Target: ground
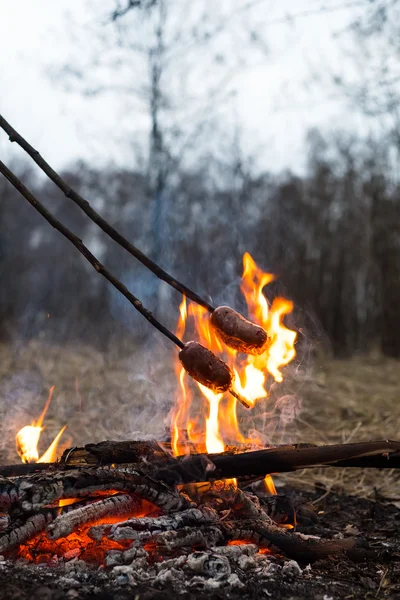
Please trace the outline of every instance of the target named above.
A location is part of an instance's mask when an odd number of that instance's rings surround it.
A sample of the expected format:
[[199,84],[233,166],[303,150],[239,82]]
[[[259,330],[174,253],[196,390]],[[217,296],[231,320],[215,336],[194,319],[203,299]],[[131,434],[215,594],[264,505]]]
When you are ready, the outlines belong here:
[[[43,437],[45,443],[67,422],[69,439],[67,445],[76,445],[107,439],[132,439],[144,434],[157,437],[163,433],[175,390],[173,366],[165,362],[165,349],[157,347],[145,355],[136,348],[112,349],[106,353],[80,345],[63,347],[32,341],[19,346],[0,345],[0,377],[1,413],[0,460],[3,464],[19,462],[14,447],[15,431],[39,416],[50,385],[56,386]],[[321,513],[321,524],[338,533],[349,527],[357,535],[366,536],[371,546],[379,550],[378,556],[365,562],[355,563],[346,557],[320,561],[295,578],[274,577],[264,585],[249,576],[245,590],[187,594],[181,598],[231,598],[315,599],[400,598],[399,538],[400,477],[395,471],[341,470],[332,468],[304,471],[277,477],[277,482],[308,495]],[[327,443],[400,438],[400,371],[399,362],[372,356],[347,360],[316,359],[312,364],[304,362],[289,370],[284,384],[273,390],[274,403],[284,398],[285,412],[281,410],[278,426],[271,427],[265,414],[257,417],[258,423],[263,422],[272,442],[304,442]],[[20,598],[58,600],[62,598],[138,599],[177,597],[173,589],[152,590],[150,586],[140,590],[118,585],[103,572],[88,572],[65,580],[65,574],[45,567],[15,566],[0,562],[0,598]]]
[[[18,462],[14,441],[16,431],[40,415],[50,386],[56,385],[51,407],[47,415],[41,443],[43,450],[62,425],[67,424],[64,443],[68,446],[110,439],[133,439],[145,435],[158,438],[164,435],[177,386],[172,363],[165,362],[170,347],[158,346],[135,348],[111,347],[106,353],[84,345],[57,346],[35,340],[20,345],[0,344],[0,463],[7,464]],[[265,434],[265,441],[275,443],[290,442],[335,443],[379,439],[400,439],[400,368],[399,361],[372,356],[347,360],[305,359],[285,373],[285,382],[273,389],[274,403],[286,405],[277,424],[276,413],[258,411],[256,427]],[[316,480],[330,488],[367,498],[389,498],[400,502],[400,477],[396,472],[390,471],[324,469],[297,473],[284,478],[297,487],[313,487]],[[243,427],[248,426],[249,412],[240,408]]]
[[[239,571],[239,577],[246,587],[238,589],[226,587],[215,591],[187,591],[181,594],[169,583],[155,589],[150,581],[137,587],[132,587],[115,574],[102,571],[74,569],[72,565],[67,573],[63,569],[31,565],[16,566],[0,561],[0,598],[6,600],[88,600],[92,598],[98,600],[165,600],[181,598],[185,600],[260,600],[267,597],[276,600],[322,600],[393,599],[400,598],[400,521],[397,509],[391,505],[349,496],[332,492],[323,498],[319,492],[309,494],[310,500],[317,500],[317,505],[321,512],[319,525],[330,530],[330,535],[351,529],[352,534],[366,536],[371,549],[378,551],[376,555],[367,560],[355,561],[345,556],[318,561],[310,567],[303,565],[293,574],[279,570],[264,578],[247,571]],[[283,559],[273,558],[277,565],[284,564]],[[286,487],[282,492],[291,492]]]

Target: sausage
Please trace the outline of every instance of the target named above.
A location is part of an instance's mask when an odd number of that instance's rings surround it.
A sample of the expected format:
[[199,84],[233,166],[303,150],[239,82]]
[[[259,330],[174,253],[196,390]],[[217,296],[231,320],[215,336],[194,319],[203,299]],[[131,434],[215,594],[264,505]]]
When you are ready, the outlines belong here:
[[264,352],[268,336],[265,330],[261,327],[251,322],[228,306],[220,306],[211,313],[210,322],[218,336],[225,344],[243,353],[259,355]]
[[209,388],[216,393],[227,392],[231,386],[233,378],[233,374],[227,364],[209,350],[196,341],[189,341],[179,353],[179,358],[184,368],[192,378]]

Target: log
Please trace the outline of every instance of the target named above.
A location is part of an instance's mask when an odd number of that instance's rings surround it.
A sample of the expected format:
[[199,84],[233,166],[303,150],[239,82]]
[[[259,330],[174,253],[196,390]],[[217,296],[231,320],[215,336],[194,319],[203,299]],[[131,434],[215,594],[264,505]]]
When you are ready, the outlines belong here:
[[46,527],[57,516],[57,509],[41,511],[40,512],[29,517],[24,524],[12,525],[0,536],[0,553],[8,551],[25,542],[38,533],[42,532]]
[[229,447],[229,451],[219,454],[192,454],[188,456],[172,458],[169,453],[170,448],[168,443],[151,442],[103,442],[99,444],[89,444],[82,448],[72,448],[64,453],[59,463],[23,464],[0,467],[0,499],[1,497],[1,477],[24,477],[37,474],[44,471],[49,474],[81,467],[111,464],[134,468],[138,464],[154,478],[171,484],[188,483],[207,480],[239,477],[246,481],[263,477],[268,474],[289,472],[306,468],[325,466],[357,468],[370,468],[387,469],[400,468],[400,442],[387,440],[377,441],[317,446],[308,444],[288,445],[262,450],[248,451],[248,446]]
[[91,443],[87,444],[83,447],[77,447],[65,450],[60,460],[60,465],[64,466],[95,466],[128,463],[137,464],[145,460],[154,460],[161,461],[172,457],[172,446],[169,442],[147,441],[107,441],[109,440],[98,443]]
[[[293,471],[310,467],[329,466],[339,466],[368,467],[372,464],[379,464],[379,468],[395,468],[400,466],[400,442],[394,441],[374,441],[348,444],[342,444],[322,446],[288,446],[235,454],[223,453],[215,455],[192,455],[168,461],[161,465],[152,465],[152,477],[173,484],[181,484],[205,480],[235,478],[240,478],[244,481],[255,479],[270,474]],[[393,461],[390,459],[392,452],[394,456]]]
[[118,516],[122,518],[131,516],[136,508],[139,508],[140,502],[135,498],[129,495],[115,495],[100,500],[58,516],[47,528],[47,535],[52,541],[67,536],[73,531],[75,527],[81,526],[88,523],[97,521],[103,517]]
[[133,469],[116,469],[108,467],[99,467],[65,471],[60,470],[54,473],[39,474],[28,478],[21,478],[13,482],[9,480],[0,480],[0,498],[2,502],[0,509],[7,509],[13,504],[17,504],[26,512],[35,512],[64,498],[81,498],[105,495],[109,496],[111,491],[134,493],[163,510],[172,512],[184,508],[189,508],[192,504],[186,497],[167,485]]

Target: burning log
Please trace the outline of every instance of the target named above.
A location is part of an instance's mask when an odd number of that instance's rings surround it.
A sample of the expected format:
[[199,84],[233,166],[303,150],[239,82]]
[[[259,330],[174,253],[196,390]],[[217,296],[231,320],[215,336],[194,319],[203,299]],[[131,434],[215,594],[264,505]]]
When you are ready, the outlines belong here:
[[135,493],[164,510],[169,511],[179,510],[190,506],[190,502],[184,495],[169,487],[161,481],[157,481],[132,469],[128,471],[122,468],[117,470],[109,467],[101,467],[93,469],[84,469],[77,471],[57,471],[56,473],[43,476],[39,474],[27,479],[22,478],[15,481],[3,480],[0,486],[0,499],[4,496],[5,500],[0,509],[8,508],[14,502],[18,502],[26,513],[36,511],[61,499],[70,498],[82,498],[90,496],[109,494],[111,489],[122,492]]
[[11,525],[0,537],[0,553],[8,551],[27,541],[36,534],[44,531],[47,525],[53,521],[57,514],[57,509],[49,510],[47,509],[29,517],[23,525],[17,524]]
[[136,465],[140,465],[140,469],[148,470],[152,476],[167,483],[179,484],[216,479],[242,478],[246,481],[263,477],[267,474],[289,472],[302,469],[323,466],[361,468],[400,468],[400,442],[387,440],[320,446],[302,444],[280,446],[263,450],[249,451],[247,446],[228,447],[228,452],[217,454],[201,454],[172,458],[170,454],[170,447],[168,443],[134,441],[120,442],[107,441],[96,444],[88,444],[83,448],[73,448],[65,451],[59,463],[25,464],[4,466],[0,468],[0,507],[6,508],[15,501],[15,484],[6,478],[21,477],[29,475],[38,475],[43,471],[50,473],[77,467],[89,467],[124,464],[132,469]]
[[[236,454],[223,453],[219,454],[203,454],[180,457],[166,462],[158,467],[153,464],[153,473],[155,477],[171,484],[186,483],[203,480],[241,478],[245,481],[260,478],[268,474],[293,471],[310,467],[325,466],[342,466],[341,461],[347,461],[347,466],[369,466],[368,461],[372,459],[372,464],[379,464],[381,468],[394,466],[390,461],[391,453],[394,453],[394,460],[398,465],[400,448],[400,442],[390,441],[377,441],[321,446],[287,446]],[[377,456],[381,457],[381,462],[378,463]]]
[[[249,520],[240,522],[240,527],[246,530],[251,530],[267,541],[272,546],[281,551],[288,557],[304,563],[313,562],[329,556],[354,549],[358,542],[357,538],[335,539],[320,539],[312,537],[308,537],[297,534],[287,529],[278,526],[271,522],[261,520]],[[230,526],[234,531],[235,522],[232,524],[225,524],[224,527]]]
[[76,527],[98,520],[104,517],[117,516],[130,516],[140,505],[138,499],[128,495],[115,495],[84,506],[58,516],[47,528],[47,534],[50,539],[54,540],[69,535]]

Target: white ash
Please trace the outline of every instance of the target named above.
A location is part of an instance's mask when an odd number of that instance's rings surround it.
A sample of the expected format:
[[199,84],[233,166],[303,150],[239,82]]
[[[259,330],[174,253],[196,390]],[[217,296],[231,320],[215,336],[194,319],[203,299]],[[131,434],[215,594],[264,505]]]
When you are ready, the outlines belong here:
[[[148,554],[144,549],[136,548],[117,554],[114,550],[108,553],[107,562],[109,566],[116,565],[111,569],[117,585],[128,585],[134,587],[146,583],[155,588],[161,588],[167,584],[173,585],[177,593],[184,593],[191,590],[210,590],[222,589],[226,591],[230,589],[240,589],[248,585],[249,579],[254,578],[267,581],[274,577],[283,577],[287,580],[302,576],[302,571],[296,561],[285,561],[282,566],[277,559],[271,555],[259,554],[255,545],[249,544],[242,545],[214,547],[206,551],[197,551],[158,563],[150,563]],[[130,564],[114,565],[116,560],[126,560],[129,551],[133,558]]]
[[107,554],[105,561],[105,565],[108,567],[113,567],[123,565],[132,564],[133,561],[139,558],[144,558],[147,564],[148,554],[144,548],[136,547],[132,546],[127,550],[123,551],[117,550],[110,550]]
[[219,546],[211,548],[211,551],[216,554],[220,554],[226,556],[230,559],[238,559],[242,556],[251,556],[256,555],[258,551],[258,547],[254,544],[237,544],[239,545],[223,546]]
[[[109,539],[115,540],[132,539],[146,539],[148,538],[138,535],[138,532],[158,534],[164,531],[175,531],[190,526],[199,526],[215,522],[220,518],[214,509],[204,507],[201,509],[195,508],[191,508],[175,514],[151,518],[152,517],[132,518],[112,526],[108,535]],[[94,534],[100,534],[102,530],[98,529]],[[107,529],[103,529],[105,534]]]
[[282,575],[292,578],[296,577],[302,574],[302,570],[298,564],[295,560],[290,560],[286,562],[282,568]]

